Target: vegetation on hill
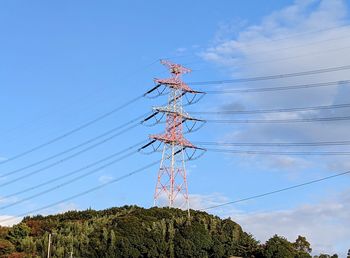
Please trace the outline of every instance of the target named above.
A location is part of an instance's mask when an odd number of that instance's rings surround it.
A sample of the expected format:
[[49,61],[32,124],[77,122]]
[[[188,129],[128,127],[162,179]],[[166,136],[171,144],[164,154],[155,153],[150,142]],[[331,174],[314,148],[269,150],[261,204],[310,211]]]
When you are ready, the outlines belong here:
[[185,212],[179,209],[159,208],[144,209],[133,205],[119,208],[113,208],[101,211],[88,210],[84,211],[70,211],[59,215],[26,217],[22,222],[12,227],[0,227],[0,256],[10,258],[33,257],[47,257],[49,233],[52,237],[51,257],[70,257],[72,251],[74,257],[209,257],[228,257],[232,256],[247,257],[306,258],[310,257],[311,247],[305,238],[300,236],[294,243],[288,242],[285,238],[275,235],[264,244],[260,244],[252,235],[245,233],[239,225],[230,219],[221,219],[203,212],[191,211],[190,220]]

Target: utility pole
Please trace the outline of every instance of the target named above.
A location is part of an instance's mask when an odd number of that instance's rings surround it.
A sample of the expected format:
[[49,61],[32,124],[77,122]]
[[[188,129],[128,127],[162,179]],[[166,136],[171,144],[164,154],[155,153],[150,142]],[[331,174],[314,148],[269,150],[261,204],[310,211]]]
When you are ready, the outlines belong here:
[[[185,122],[189,121],[195,123],[205,121],[198,119],[192,117],[184,111],[183,104],[191,104],[196,95],[204,93],[192,89],[182,81],[181,75],[191,72],[191,70],[180,65],[162,60],[161,63],[167,67],[171,73],[171,77],[166,79],[155,79],[156,86],[145,94],[148,94],[155,90],[162,86],[164,87],[163,92],[168,89],[168,100],[166,106],[153,108],[153,114],[145,119],[144,122],[159,114],[165,117],[166,122],[165,133],[148,136],[152,141],[139,149],[141,150],[157,142],[162,146],[162,157],[158,174],[154,195],[154,206],[163,206],[184,208],[189,212],[189,199],[187,177],[185,165],[185,161],[191,159],[197,150],[205,150],[197,147],[184,137],[184,133],[191,132],[194,126],[186,132],[184,129]],[[192,101],[187,100],[187,103],[183,103],[184,96],[187,97],[186,93],[193,95]],[[188,155],[187,151],[191,151],[193,155]]]
[[72,235],[71,240],[71,247],[70,256],[68,257],[73,258],[73,254],[74,244],[74,238]]
[[50,251],[51,253],[51,236],[52,238],[51,233],[49,233],[48,240],[48,245],[47,258],[50,258],[51,256]]
[[72,242],[70,256],[70,258],[73,258],[73,240]]

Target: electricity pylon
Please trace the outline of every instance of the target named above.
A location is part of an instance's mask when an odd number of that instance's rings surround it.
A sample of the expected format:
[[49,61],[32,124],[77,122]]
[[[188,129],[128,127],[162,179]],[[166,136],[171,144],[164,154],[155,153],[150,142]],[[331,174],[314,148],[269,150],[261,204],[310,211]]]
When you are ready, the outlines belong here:
[[[148,94],[164,85],[164,90],[159,93],[160,96],[167,89],[168,97],[167,105],[163,107],[157,107],[153,108],[154,113],[143,121],[145,122],[159,114],[165,116],[166,124],[164,133],[160,134],[150,135],[151,142],[141,148],[142,150],[158,141],[162,147],[162,158],[160,164],[154,196],[154,206],[164,206],[184,208],[189,211],[189,198],[187,178],[185,163],[187,159],[192,159],[196,150],[205,150],[195,146],[188,140],[184,136],[184,124],[188,121],[195,123],[204,121],[194,118],[184,111],[183,97],[187,94],[194,94],[192,100],[187,100],[187,104],[191,104],[197,94],[203,94],[203,92],[195,91],[182,81],[181,75],[191,72],[191,70],[180,65],[161,60],[161,63],[168,67],[172,77],[165,79],[155,79],[156,86],[146,94]],[[187,127],[187,132],[191,132],[194,127]],[[188,150],[192,150],[193,155],[188,155]]]

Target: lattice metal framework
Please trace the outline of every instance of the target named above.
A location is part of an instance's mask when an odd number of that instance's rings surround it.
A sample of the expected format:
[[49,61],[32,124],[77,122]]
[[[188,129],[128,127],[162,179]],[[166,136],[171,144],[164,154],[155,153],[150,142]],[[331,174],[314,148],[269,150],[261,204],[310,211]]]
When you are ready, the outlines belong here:
[[165,115],[166,125],[164,134],[150,135],[151,142],[142,148],[146,147],[156,142],[162,143],[162,157],[158,174],[154,197],[154,206],[164,206],[184,208],[189,209],[189,199],[187,179],[185,164],[186,158],[191,159],[186,151],[190,149],[194,152],[202,149],[195,146],[188,140],[184,136],[184,130],[183,125],[185,121],[203,121],[198,119],[193,118],[183,110],[183,97],[186,94],[201,94],[203,93],[191,89],[188,85],[183,82],[181,76],[184,74],[191,72],[191,70],[180,65],[161,60],[161,63],[168,67],[171,74],[171,78],[163,79],[155,79],[156,87],[149,91],[149,93],[161,86],[168,88],[168,99],[167,106],[154,108],[154,114],[147,118],[145,121],[159,113]]

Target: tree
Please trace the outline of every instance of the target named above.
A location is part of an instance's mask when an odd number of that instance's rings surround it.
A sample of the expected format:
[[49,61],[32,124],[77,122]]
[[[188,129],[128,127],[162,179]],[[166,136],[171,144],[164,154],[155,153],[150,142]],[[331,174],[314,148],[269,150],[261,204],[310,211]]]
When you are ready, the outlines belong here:
[[31,258],[33,256],[29,256],[25,253],[21,252],[16,252],[12,253],[9,255],[5,257],[7,258],[29,258],[27,257]]
[[347,258],[350,258],[350,249],[349,249],[347,254]]
[[331,255],[327,254],[320,254],[320,255],[316,257],[318,258],[338,258],[338,255],[336,254]]
[[329,258],[332,257],[328,254],[321,254],[317,257],[320,258]]
[[295,248],[296,253],[295,257],[298,258],[311,258],[311,256],[310,254],[312,250],[310,243],[307,241],[305,237],[299,235],[295,242],[293,244],[294,250]]
[[0,256],[3,257],[4,255],[12,253],[15,249],[14,245],[9,241],[4,239],[0,239]]
[[311,253],[312,249],[310,244],[306,239],[305,237],[299,235],[295,242],[294,241],[293,245],[295,249],[295,250],[307,253]]
[[276,235],[275,235],[267,241],[265,245],[265,256],[268,258],[294,258],[295,254],[293,246],[288,240],[283,237]]
[[19,223],[21,224],[14,225],[9,231],[8,236],[7,234],[7,239],[16,246],[18,252],[23,250],[19,247],[21,247],[21,243],[24,238],[28,237],[31,230],[30,229],[25,223]]
[[257,256],[261,256],[262,250],[260,243],[250,234],[243,232],[240,237],[239,241],[236,243],[235,254],[244,257],[249,257],[253,256],[255,257]]

